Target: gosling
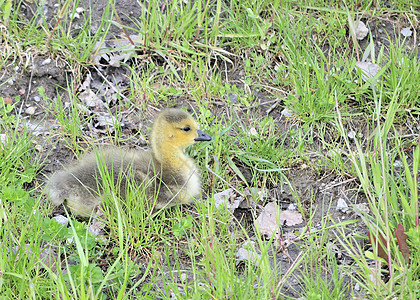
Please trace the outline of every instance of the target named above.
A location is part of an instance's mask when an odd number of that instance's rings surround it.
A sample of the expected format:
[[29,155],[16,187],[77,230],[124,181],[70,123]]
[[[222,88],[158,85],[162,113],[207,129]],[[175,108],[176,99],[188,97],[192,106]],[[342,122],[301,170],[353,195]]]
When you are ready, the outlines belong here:
[[101,174],[107,174],[119,191],[121,198],[126,198],[128,187],[134,185],[136,189],[145,191],[145,199],[140,200],[154,211],[180,204],[190,204],[201,191],[201,182],[199,173],[193,160],[185,155],[184,151],[186,147],[198,141],[210,141],[212,137],[198,129],[198,125],[191,115],[182,110],[171,108],[162,111],[156,118],[152,128],[151,139],[152,151],[124,151],[115,147],[107,148],[101,148],[97,151],[86,155],[52,176],[46,189],[47,194],[52,203],[57,206],[65,202],[74,214],[86,217],[90,216],[101,203],[101,197],[104,193],[104,184],[109,184],[101,178]]

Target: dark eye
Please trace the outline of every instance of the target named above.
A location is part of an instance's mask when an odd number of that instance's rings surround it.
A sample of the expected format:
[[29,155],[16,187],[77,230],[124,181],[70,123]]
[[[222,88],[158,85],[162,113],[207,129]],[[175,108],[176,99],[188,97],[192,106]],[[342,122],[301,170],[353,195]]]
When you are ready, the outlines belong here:
[[184,126],[186,127],[182,128],[183,131],[188,132],[191,130],[190,126]]

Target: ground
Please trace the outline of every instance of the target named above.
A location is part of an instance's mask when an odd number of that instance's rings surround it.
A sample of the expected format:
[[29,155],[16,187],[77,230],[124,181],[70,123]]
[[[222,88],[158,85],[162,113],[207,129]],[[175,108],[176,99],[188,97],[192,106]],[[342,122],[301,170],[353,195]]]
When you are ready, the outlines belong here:
[[[189,150],[189,154],[196,159],[203,176],[203,201],[214,201],[215,195],[231,187],[235,189],[229,198],[232,203],[242,195],[252,199],[252,205],[246,205],[243,199],[239,207],[232,209],[227,228],[219,229],[238,236],[232,249],[236,250],[248,239],[257,243],[256,252],[268,254],[271,269],[275,269],[280,288],[273,295],[283,298],[311,297],[305,279],[308,264],[301,263],[303,253],[315,246],[330,249],[337,265],[354,266],[355,258],[339,240],[341,235],[353,236],[360,249],[371,250],[367,236],[369,231],[358,210],[369,210],[369,202],[348,152],[357,152],[357,136],[362,141],[369,140],[374,129],[370,118],[375,107],[375,86],[358,94],[357,87],[344,97],[345,106],[337,105],[342,95],[337,96],[330,105],[299,113],[296,109],[305,102],[296,82],[306,80],[293,77],[280,67],[295,64],[286,46],[278,48],[278,53],[264,51],[266,40],[262,44],[236,48],[233,42],[222,47],[211,44],[216,50],[207,58],[208,68],[204,73],[192,62],[182,60],[182,41],[163,55],[153,41],[145,48],[147,36],[141,36],[141,16],[149,9],[146,3],[119,0],[115,2],[115,11],[106,0],[77,2],[77,6],[61,6],[48,0],[41,5],[36,2],[22,2],[17,13],[22,21],[36,20],[54,34],[55,30],[70,32],[73,37],[86,30],[92,36],[102,31],[107,33],[102,44],[100,38],[94,45],[81,42],[75,47],[61,47],[57,40],[50,40],[53,51],[21,50],[29,55],[16,55],[14,60],[10,59],[0,68],[0,96],[7,102],[16,103],[13,113],[21,118],[18,131],[30,130],[33,154],[41,165],[36,177],[28,186],[41,200],[42,205],[49,205],[42,190],[52,174],[97,144],[112,144],[141,151],[149,148],[148,137],[153,118],[164,107],[180,107],[192,112],[205,130],[214,135],[214,143]],[[401,47],[404,56],[418,62],[419,56],[417,36],[418,24],[394,10],[388,13],[378,13],[372,8],[358,15],[369,29],[371,35],[358,41],[359,47],[355,46],[349,29],[327,27],[317,32],[307,33],[319,49],[314,55],[322,55],[327,62],[341,56],[340,49],[331,45],[330,36],[348,36],[349,48],[357,50],[343,54],[359,60],[371,49],[376,55],[391,56],[393,47]],[[129,258],[137,265],[139,273],[132,279],[131,286],[138,284],[136,291],[165,298],[171,295],[164,277],[178,270],[178,293],[186,293],[183,275],[189,283],[197,279],[193,270],[201,259],[209,254],[198,246],[196,255],[189,254],[200,234],[196,235],[170,238],[140,247],[138,240],[126,238],[137,246],[127,246]],[[274,201],[283,212],[295,204],[304,221],[289,227],[286,222],[279,224],[280,233],[265,244],[258,244],[255,221],[267,203]],[[119,246],[114,226],[107,224],[101,234],[107,241],[96,264],[105,275],[119,255],[110,254]],[[408,115],[400,114],[393,128],[412,142],[420,130],[418,114]],[[365,293],[349,273],[343,272],[343,297],[363,297]],[[313,271],[313,282],[322,281],[336,283],[331,265],[326,264],[326,271]],[[337,70],[345,71],[348,66],[331,64],[307,74],[318,73],[321,81]],[[182,219],[191,214],[200,222],[200,209],[194,206],[182,208]],[[272,73],[267,76],[248,70],[257,67],[259,57]],[[48,218],[66,216],[63,206],[48,210]],[[103,28],[106,9],[113,11],[112,24],[106,32]],[[312,18],[322,19],[318,10],[305,9],[309,25]],[[205,235],[209,240],[228,239],[216,231]],[[190,68],[200,78],[195,81],[179,80],[188,76]],[[249,271],[237,262],[236,270],[240,279]],[[418,99],[403,109],[409,112],[418,111]],[[340,131],[337,111],[343,115],[345,135]],[[400,33],[405,28],[411,28],[415,33],[402,39]],[[221,78],[220,87],[215,88],[209,76]],[[158,9],[163,13],[172,6],[162,1]],[[67,258],[64,254],[58,256],[64,273]],[[263,191],[264,197],[252,195],[250,188]],[[407,154],[415,148],[415,142],[405,144]],[[416,89],[408,89],[407,98],[415,98]],[[282,34],[270,27],[265,35]],[[317,110],[334,116],[318,118]],[[377,151],[372,145],[364,144],[366,151]],[[291,25],[298,14],[290,14]],[[149,268],[151,261],[156,261],[162,268],[153,265]],[[85,29],[86,17],[90,20],[89,28]],[[408,155],[408,162],[412,164],[414,158]],[[73,14],[72,22],[68,22],[69,14]],[[78,55],[90,55],[82,60]],[[309,57],[305,64],[314,63]],[[88,224],[91,220],[77,219]],[[206,42],[193,40],[190,44]],[[342,207],[343,200],[350,207]],[[228,260],[235,260],[235,252]],[[320,266],[324,257],[318,257]],[[357,82],[361,90],[364,83]],[[277,83],[284,78],[284,84]]]

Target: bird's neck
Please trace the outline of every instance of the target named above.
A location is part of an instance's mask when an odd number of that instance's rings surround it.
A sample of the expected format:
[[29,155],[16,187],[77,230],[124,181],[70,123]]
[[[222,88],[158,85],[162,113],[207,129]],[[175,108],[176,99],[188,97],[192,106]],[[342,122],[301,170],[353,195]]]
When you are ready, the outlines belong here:
[[169,167],[173,169],[181,169],[185,164],[188,160],[187,156],[185,155],[183,150],[170,144],[171,143],[166,143],[162,142],[161,145],[157,144],[153,151],[157,160],[161,163],[163,168]]

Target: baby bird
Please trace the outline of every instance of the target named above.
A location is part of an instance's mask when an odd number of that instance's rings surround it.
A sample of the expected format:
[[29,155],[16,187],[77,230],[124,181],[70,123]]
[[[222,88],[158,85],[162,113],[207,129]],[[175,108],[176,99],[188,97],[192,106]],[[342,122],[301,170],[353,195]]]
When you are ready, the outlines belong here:
[[151,205],[155,210],[179,204],[187,204],[192,202],[195,196],[200,193],[201,185],[200,177],[193,160],[185,155],[184,149],[196,141],[210,141],[211,137],[198,129],[198,125],[191,115],[181,109],[165,109],[157,116],[154,122],[151,135],[152,151],[126,151],[116,148],[102,148],[83,157],[52,176],[46,190],[48,197],[54,205],[59,205],[66,201],[67,206],[76,214],[82,216],[90,216],[95,209],[101,204],[101,196],[104,192],[104,184],[108,183],[103,180],[101,174],[108,174],[107,178],[111,178],[122,198],[126,196],[127,188],[134,185],[137,190],[145,190],[146,199],[140,201],[146,201],[145,205]]

